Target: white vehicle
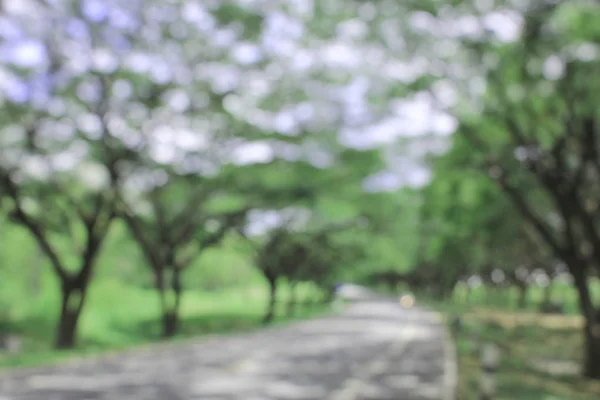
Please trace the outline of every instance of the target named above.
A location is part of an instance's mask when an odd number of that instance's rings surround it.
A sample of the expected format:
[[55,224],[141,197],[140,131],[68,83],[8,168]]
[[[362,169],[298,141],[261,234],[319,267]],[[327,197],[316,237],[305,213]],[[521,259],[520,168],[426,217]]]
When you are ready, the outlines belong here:
[[373,297],[372,293],[366,288],[362,286],[354,284],[349,283],[339,284],[335,289],[336,297],[346,301],[355,301],[368,299]]

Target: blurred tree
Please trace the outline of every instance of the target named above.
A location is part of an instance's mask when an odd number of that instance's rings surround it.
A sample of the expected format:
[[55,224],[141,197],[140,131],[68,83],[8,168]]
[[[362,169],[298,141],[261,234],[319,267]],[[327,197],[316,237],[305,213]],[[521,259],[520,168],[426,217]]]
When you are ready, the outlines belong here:
[[[594,43],[598,43],[598,30],[590,28],[600,17],[599,4],[583,1],[561,2],[549,1],[484,3],[464,0],[440,7],[434,12],[420,15],[440,26],[469,20],[473,29],[469,31],[457,29],[448,33],[420,28],[414,35],[415,56],[434,56],[437,62],[428,69],[435,81],[426,92],[437,97],[437,106],[459,117],[460,125],[454,136],[454,147],[463,149],[460,154],[470,168],[481,172],[493,180],[521,214],[527,225],[532,227],[557,258],[567,265],[578,293],[581,312],[584,318],[585,356],[583,370],[587,377],[600,379],[600,324],[598,309],[590,292],[589,279],[593,271],[597,272],[600,264],[600,238],[598,220],[598,191],[600,187],[598,153],[598,97],[600,80],[597,75],[598,59]],[[444,53],[438,43],[441,39],[453,44],[453,51]],[[502,19],[504,24],[493,23],[492,18]]]
[[312,282],[325,291],[330,292],[334,281],[343,265],[346,258],[342,249],[334,244],[332,235],[339,231],[355,225],[357,221],[352,220],[345,222],[321,227],[317,230],[308,230],[296,231],[286,221],[268,233],[264,244],[257,245],[256,256],[256,264],[269,284],[270,292],[270,300],[263,321],[267,323],[271,322],[275,314],[278,284],[281,279],[287,279],[292,285],[292,292],[288,304],[288,311],[292,312],[296,301],[294,289],[295,284],[303,281]]
[[[9,105],[2,111],[13,118],[21,118],[21,125],[12,125],[15,140],[3,148],[3,161],[0,166],[0,186],[7,200],[5,204],[8,208],[11,221],[21,225],[30,232],[49,261],[60,283],[62,299],[56,337],[56,348],[70,348],[75,345],[77,326],[97,258],[115,215],[114,206],[114,193],[110,188],[111,181],[114,182],[114,174],[102,165],[110,165],[115,156],[115,151],[106,140],[87,141],[85,137],[74,137],[68,134],[65,139],[48,137],[48,130],[60,129],[60,123],[47,114],[16,105]],[[83,162],[76,152],[66,159],[60,154],[67,148],[78,145],[91,148],[93,156]],[[62,167],[60,161],[86,166],[93,176],[79,174],[79,171]],[[90,113],[101,118],[104,114],[103,102],[99,101],[90,105]],[[105,139],[106,126],[101,128],[101,136]],[[69,249],[68,253],[62,253],[65,248]]]
[[221,182],[204,180],[194,176],[178,176],[172,173],[167,182],[154,187],[133,205],[123,200],[119,202],[119,215],[123,218],[140,248],[154,276],[154,284],[159,294],[162,311],[163,337],[170,337],[176,334],[179,326],[179,315],[182,291],[182,274],[208,247],[218,245],[229,230],[237,227],[244,222],[247,210],[234,203],[223,204],[227,199],[223,194]]
[[[541,15],[538,8],[528,13],[522,43],[498,50],[502,58],[496,69],[488,74],[490,99],[481,116],[476,119],[465,117],[459,132],[470,141],[474,149],[484,155],[489,172],[529,223],[552,249],[555,255],[568,265],[578,291],[581,311],[585,319],[585,351],[584,372],[586,376],[600,379],[600,325],[599,314],[589,289],[589,275],[600,266],[600,238],[597,213],[598,207],[597,197],[600,186],[598,163],[598,129],[596,125],[599,81],[593,72],[599,67],[595,60],[581,60],[575,54],[561,58],[556,54],[567,46],[586,37],[579,26],[567,20],[600,15],[600,8],[576,3],[545,8]],[[552,206],[550,210],[539,207],[534,198],[521,188],[534,185]],[[514,82],[528,96],[511,97],[507,82]],[[490,134],[490,140],[479,134],[484,126]],[[540,30],[548,31],[550,26],[554,27],[552,33],[539,34]],[[530,67],[537,60],[545,68]],[[598,38],[594,34],[587,39],[594,41]]]

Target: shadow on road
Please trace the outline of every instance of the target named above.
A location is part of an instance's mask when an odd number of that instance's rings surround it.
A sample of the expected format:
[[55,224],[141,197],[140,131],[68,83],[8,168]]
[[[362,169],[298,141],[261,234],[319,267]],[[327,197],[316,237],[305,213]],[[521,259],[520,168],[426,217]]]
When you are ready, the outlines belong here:
[[[359,399],[441,399],[444,375],[444,342],[443,328],[433,314],[419,309],[405,310],[390,300],[352,303],[343,314],[227,337],[215,337],[193,343],[184,343],[145,350],[141,352],[106,357],[75,364],[29,370],[0,377],[0,395],[12,400],[49,400],[53,395],[57,399],[148,400],[209,399],[238,400],[266,399],[270,400],[299,399],[304,400]],[[210,317],[198,319],[196,327],[226,328],[223,322]],[[229,324],[250,324],[252,320],[233,321],[238,316],[232,315]]]

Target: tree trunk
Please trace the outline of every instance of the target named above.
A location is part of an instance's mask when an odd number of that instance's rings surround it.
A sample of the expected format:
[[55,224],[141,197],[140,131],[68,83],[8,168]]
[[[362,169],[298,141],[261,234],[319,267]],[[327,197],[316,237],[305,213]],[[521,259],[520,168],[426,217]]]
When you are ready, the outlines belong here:
[[290,284],[290,295],[287,306],[287,313],[288,317],[293,317],[295,314],[297,302],[297,287],[295,283]]
[[436,285],[433,292],[434,298],[439,301],[443,301],[445,299],[446,295],[446,290],[442,283],[440,283]]
[[76,344],[76,340],[77,328],[87,289],[87,283],[85,282],[75,285],[69,283],[63,282],[62,287],[62,294],[61,311],[57,328],[55,347],[58,349],[72,349]]
[[455,288],[457,283],[454,279],[455,278],[449,278],[444,282],[443,287],[443,300],[450,300],[452,299],[455,292]]
[[392,277],[388,277],[387,281],[386,279],[387,289],[391,295],[395,295],[397,290],[397,284],[396,280]]
[[480,299],[479,298],[477,302],[478,304],[481,300],[481,304],[488,306],[492,306],[494,297],[493,289],[493,285],[488,281],[484,281],[482,285],[478,287]]
[[171,338],[177,333],[178,329],[179,321],[178,312],[174,310],[169,310],[163,313],[162,326],[162,338]]
[[274,318],[275,314],[277,289],[277,278],[273,276],[266,276],[267,281],[269,285],[269,300],[268,304],[267,309],[263,318],[263,324],[268,324],[272,322]]
[[327,288],[327,289],[321,303],[323,304],[327,304],[332,302],[336,296],[336,288],[333,286],[329,285]]
[[44,255],[38,250],[35,257],[31,262],[30,277],[29,282],[31,297],[34,298],[39,298],[41,291],[42,284],[41,279],[43,272],[42,258]]
[[468,284],[468,281],[466,285],[465,298],[465,303],[469,304],[470,303],[472,299],[472,295],[473,291],[471,285]]
[[596,315],[596,318],[592,321],[586,321],[585,332],[584,331],[585,348],[583,372],[584,376],[593,379],[600,380],[600,315]]
[[541,305],[542,309],[547,309],[549,308],[551,304],[553,291],[552,282],[550,282],[544,289],[543,293],[542,304]]
[[[169,288],[162,287],[161,296],[161,300],[163,312],[162,319],[162,337],[166,339],[175,336],[178,332],[180,323],[179,314],[181,299],[181,291],[180,273],[179,269],[173,267],[173,268],[163,271],[165,276],[167,271],[171,270],[171,279]],[[165,279],[163,275],[163,283]]]
[[524,284],[518,284],[517,287],[519,291],[518,300],[518,308],[521,309],[525,309],[527,306],[527,304],[528,286]]
[[583,375],[588,378],[600,380],[600,311],[596,311],[594,306],[589,288],[585,271],[583,267],[570,269],[574,279],[574,283],[578,293],[580,309],[585,320],[584,333],[584,350]]

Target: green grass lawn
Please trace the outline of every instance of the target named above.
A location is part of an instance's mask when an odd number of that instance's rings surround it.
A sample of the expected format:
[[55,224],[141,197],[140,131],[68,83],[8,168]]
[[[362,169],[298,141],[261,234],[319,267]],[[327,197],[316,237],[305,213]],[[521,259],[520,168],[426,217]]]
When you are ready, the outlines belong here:
[[[79,324],[77,349],[58,352],[53,349],[60,302],[60,293],[57,280],[46,257],[40,251],[28,231],[13,225],[2,225],[0,245],[0,334],[6,329],[17,333],[22,338],[22,351],[16,355],[9,355],[0,351],[0,369],[54,363],[69,358],[129,349],[160,342],[161,320],[159,299],[156,291],[152,288],[153,278],[136,244],[130,239],[126,227],[117,222],[107,238],[100,257]],[[262,276],[251,262],[251,257],[231,243],[225,243],[220,248],[208,248],[184,276],[185,291],[182,300],[180,332],[172,341],[204,335],[237,332],[259,328],[267,303],[267,287]],[[70,267],[77,266],[79,261],[69,243],[59,241],[55,243],[63,261]],[[310,307],[298,307],[294,318],[302,318],[329,311],[323,304]],[[314,299],[316,289],[309,284],[299,285],[298,300]],[[291,320],[285,316],[285,305],[281,303],[274,323],[279,323]],[[289,288],[284,284],[279,290],[282,303],[288,298]]]
[[[58,308],[58,290],[47,290],[39,298],[25,302],[14,308],[9,327],[20,334],[23,342],[22,353],[15,355],[0,354],[0,368],[37,365],[56,362],[70,357],[102,353],[109,351],[122,350],[158,341],[160,337],[160,318],[158,298],[155,291],[124,284],[115,280],[101,279],[91,286],[88,300],[80,321],[78,346],[76,350],[59,352],[52,349]],[[267,303],[267,289],[259,282],[250,284],[246,287],[224,289],[218,292],[186,291],[183,297],[181,313],[181,331],[174,340],[209,334],[218,334],[243,331],[258,328]],[[328,311],[328,307],[324,305],[298,306],[294,318],[304,318]],[[285,306],[282,301],[275,323],[290,321],[285,315]],[[306,299],[310,288],[301,286],[299,300]],[[282,300],[286,298],[287,287],[281,289]]]
[[459,377],[458,400],[478,399],[479,379],[481,372],[479,343],[492,342],[500,347],[502,356],[497,375],[497,400],[590,400],[600,398],[600,382],[594,382],[581,378],[578,373],[582,352],[581,319],[575,316],[560,315],[548,316],[530,312],[515,312],[484,308],[476,308],[462,314],[463,327],[455,334],[459,366]]
[[[502,356],[497,375],[497,393],[493,400],[600,400],[600,383],[580,378],[579,370],[583,354],[582,319],[578,314],[577,295],[574,288],[564,283],[556,283],[553,289],[552,300],[563,304],[564,314],[548,315],[537,311],[544,296],[543,288],[535,287],[530,289],[525,309],[518,309],[517,290],[491,290],[481,287],[473,290],[468,300],[463,286],[457,289],[453,299],[442,303],[417,296],[417,301],[445,313],[449,323],[457,316],[461,316],[462,328],[454,334],[458,353],[459,375],[458,400],[473,400],[478,399],[481,370],[480,355],[482,343],[494,343],[499,346]],[[595,297],[600,298],[600,282],[596,280],[591,286]]]
[[[478,305],[483,305],[487,307],[503,309],[520,310],[518,290],[515,288],[495,290],[481,286],[472,289],[469,298],[464,285],[459,285],[455,291],[453,301],[467,306]],[[577,293],[570,284],[562,282],[555,282],[552,286],[552,292],[551,299],[562,304],[564,308],[564,313],[575,315],[579,314],[578,298]],[[537,286],[533,286],[528,291],[526,299],[525,310],[537,311],[544,298],[544,288]],[[600,280],[592,280],[590,287],[593,295],[597,301],[600,301]]]

